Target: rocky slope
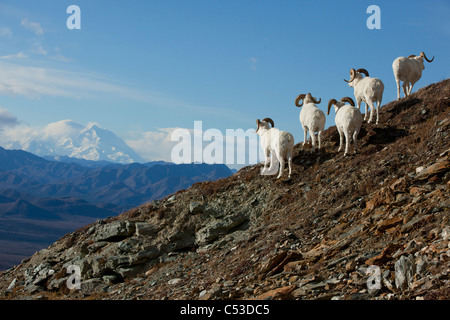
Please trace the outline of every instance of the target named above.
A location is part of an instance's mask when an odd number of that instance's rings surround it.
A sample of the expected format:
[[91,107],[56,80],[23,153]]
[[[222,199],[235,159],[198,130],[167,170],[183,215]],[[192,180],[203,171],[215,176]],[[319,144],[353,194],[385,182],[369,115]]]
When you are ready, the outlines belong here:
[[[165,199],[141,206],[114,218],[99,221],[69,234],[16,267],[2,273],[0,279],[0,295],[6,299],[221,299],[448,299],[450,295],[449,277],[450,255],[449,197],[450,175],[450,79],[421,89],[408,98],[382,106],[379,125],[364,124],[360,134],[360,154],[346,156],[337,153],[338,135],[334,126],[324,133],[324,150],[313,155],[299,144],[295,146],[294,173],[292,179],[282,180],[260,175],[261,165],[245,168],[228,178],[212,182],[198,183]],[[77,284],[77,277],[66,272],[73,265],[80,267],[81,289],[69,289],[67,284]]]

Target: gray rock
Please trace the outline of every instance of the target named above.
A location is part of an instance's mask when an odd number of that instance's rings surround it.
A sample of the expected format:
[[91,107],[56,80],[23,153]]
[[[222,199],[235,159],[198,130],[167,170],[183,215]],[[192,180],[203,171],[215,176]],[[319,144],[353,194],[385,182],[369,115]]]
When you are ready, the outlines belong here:
[[405,290],[412,285],[413,277],[415,273],[415,266],[414,259],[412,255],[406,256],[402,255],[400,259],[395,262],[395,284],[397,289]]
[[204,212],[205,208],[205,206],[201,203],[196,201],[192,201],[189,206],[189,210],[191,214],[200,214]]
[[147,262],[159,256],[160,252],[156,246],[152,246],[140,251],[135,255],[129,258],[129,262],[131,265],[140,264]]
[[195,236],[195,242],[200,245],[203,245],[208,243],[227,233],[232,229],[240,225],[249,219],[248,218],[247,214],[240,212],[235,214],[227,216],[220,220],[216,219],[209,223],[203,228],[198,231]]
[[134,234],[135,230],[135,222],[126,221],[119,221],[101,225],[95,233],[92,240],[96,242],[101,241],[119,241],[124,239]]
[[106,287],[105,283],[100,279],[98,278],[94,278],[84,281],[82,281],[81,286],[81,292],[84,294],[92,294],[96,292],[100,292],[104,290]]
[[139,236],[143,236],[148,237],[156,235],[161,229],[161,227],[150,224],[147,222],[136,222],[135,225],[136,235]]

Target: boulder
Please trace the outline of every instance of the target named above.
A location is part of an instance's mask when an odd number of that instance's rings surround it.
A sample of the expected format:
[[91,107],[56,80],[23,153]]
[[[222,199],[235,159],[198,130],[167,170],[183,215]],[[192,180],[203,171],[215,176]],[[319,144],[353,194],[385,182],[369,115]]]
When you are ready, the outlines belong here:
[[191,214],[200,214],[204,212],[205,208],[205,207],[202,203],[195,201],[194,201],[189,204],[189,210]]
[[195,238],[195,242],[200,245],[203,245],[208,243],[227,233],[232,229],[240,225],[249,219],[248,218],[247,214],[240,212],[227,216],[220,220],[215,219],[202,228],[196,233]]
[[93,237],[93,242],[106,241],[113,242],[120,241],[134,234],[135,230],[135,223],[125,220],[123,221],[118,221],[102,225],[99,228],[95,233]]

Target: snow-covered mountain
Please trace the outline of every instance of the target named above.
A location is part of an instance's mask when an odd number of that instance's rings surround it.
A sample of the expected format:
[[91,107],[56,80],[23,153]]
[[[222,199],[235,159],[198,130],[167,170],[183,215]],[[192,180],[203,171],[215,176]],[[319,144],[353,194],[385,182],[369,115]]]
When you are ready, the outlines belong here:
[[40,156],[66,156],[81,159],[100,161],[101,160],[121,163],[144,162],[142,158],[126,144],[123,140],[107,129],[101,128],[98,124],[90,123],[86,127],[74,122],[71,120],[62,120],[48,125],[39,133],[29,137],[24,141],[20,143],[21,149]]

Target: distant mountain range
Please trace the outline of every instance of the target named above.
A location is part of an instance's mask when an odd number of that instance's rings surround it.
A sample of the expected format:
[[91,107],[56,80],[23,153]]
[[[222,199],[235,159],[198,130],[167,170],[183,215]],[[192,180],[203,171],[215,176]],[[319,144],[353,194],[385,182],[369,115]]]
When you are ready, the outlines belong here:
[[137,162],[141,163],[145,161],[121,139],[117,135],[110,131],[101,127],[95,123],[91,123],[86,126],[81,125],[70,120],[62,120],[48,125],[40,132],[34,135],[28,137],[22,141],[17,141],[11,144],[11,148],[20,149],[30,152],[39,156],[66,156],[74,158],[98,161],[108,161],[118,163],[130,163]]
[[101,162],[94,165],[92,161],[75,159],[71,163],[68,158],[63,158],[64,162],[51,161],[20,150],[6,150],[0,147],[0,190],[14,190],[18,192],[40,198],[62,198],[66,197],[82,199],[93,204],[109,204],[111,209],[117,212],[128,209],[147,201],[158,199],[191,185],[196,182],[217,179],[230,176],[232,172],[227,166],[219,164],[214,165],[202,164],[182,164],[176,165],[171,163],[159,162],[123,164]]
[[158,161],[159,162],[121,164],[104,161],[94,161],[70,158],[66,156],[49,156],[45,159],[21,150],[8,150],[0,148],[0,269],[20,261],[19,257],[30,255],[37,249],[49,244],[68,232],[101,218],[115,215],[149,201],[162,198],[179,190],[184,189],[197,182],[215,180],[227,177],[233,173],[226,165],[218,164],[213,165],[203,164],[175,164]]

